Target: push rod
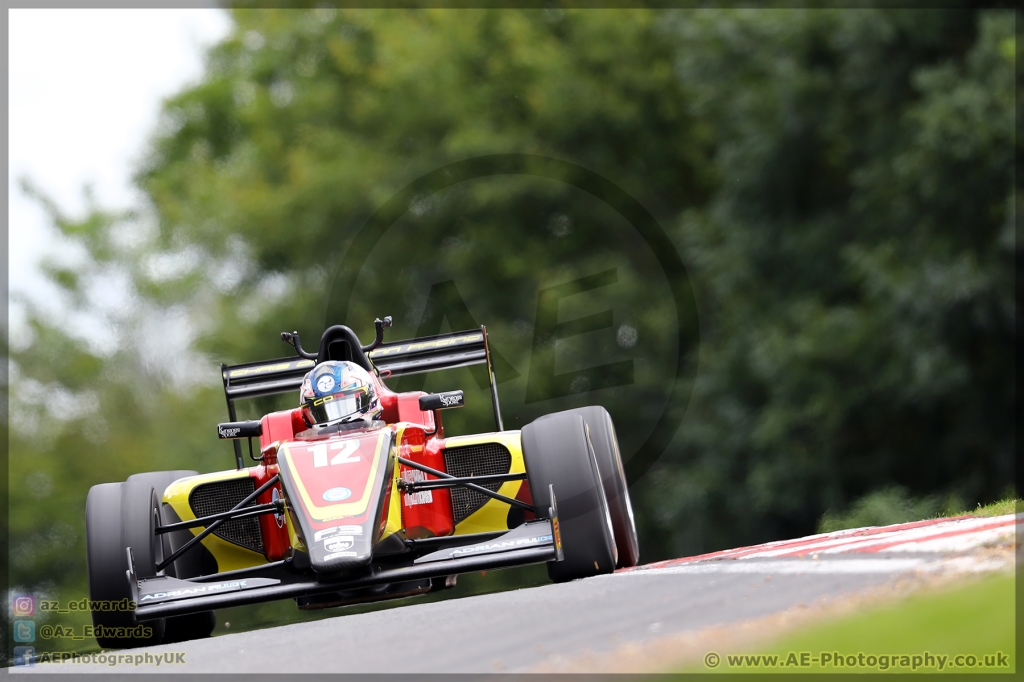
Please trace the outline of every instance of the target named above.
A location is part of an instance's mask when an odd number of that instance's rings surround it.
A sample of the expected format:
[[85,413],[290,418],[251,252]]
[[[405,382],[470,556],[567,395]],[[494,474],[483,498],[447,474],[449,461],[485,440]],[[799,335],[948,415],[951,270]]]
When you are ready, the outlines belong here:
[[[533,506],[516,499],[510,498],[473,483],[461,482],[457,485],[459,485],[505,503],[533,512],[535,512]],[[400,457],[397,460],[403,465],[413,468],[442,479],[454,479],[455,477],[448,474],[407,459]]]
[[165,534],[179,530],[209,525],[213,521],[222,519],[229,520],[253,517],[273,513],[279,513],[283,511],[281,503],[268,503],[238,510],[231,510],[203,517],[162,526],[156,529],[156,534]]
[[[155,570],[158,572],[164,569],[185,552],[192,548],[226,521],[226,519],[219,519],[208,526],[201,532],[183,545],[162,562],[156,566]],[[236,505],[229,511],[236,511],[247,505],[276,484],[280,478],[280,474],[276,474],[259,488]]]
[[523,480],[527,478],[526,473],[512,473],[508,474],[487,475],[464,477],[457,477],[446,479],[405,482],[405,487],[408,492],[414,492],[420,490],[428,490],[454,487],[470,483],[482,484]]

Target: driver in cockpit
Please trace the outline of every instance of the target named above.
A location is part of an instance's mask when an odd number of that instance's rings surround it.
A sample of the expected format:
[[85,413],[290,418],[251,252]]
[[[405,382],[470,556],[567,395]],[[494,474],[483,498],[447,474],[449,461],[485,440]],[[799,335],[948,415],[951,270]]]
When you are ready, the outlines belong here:
[[376,383],[367,371],[353,362],[345,361],[327,361],[319,364],[305,376],[300,391],[300,410],[306,424],[319,430],[357,422],[371,422],[381,418],[382,407],[375,388]]

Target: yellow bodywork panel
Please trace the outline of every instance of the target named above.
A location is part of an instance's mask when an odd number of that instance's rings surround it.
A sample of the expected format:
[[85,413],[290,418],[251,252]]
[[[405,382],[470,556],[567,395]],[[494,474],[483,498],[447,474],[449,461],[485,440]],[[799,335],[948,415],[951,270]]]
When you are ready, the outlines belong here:
[[297,551],[308,552],[308,551],[297,530],[297,523],[292,516],[291,510],[286,507],[285,514],[286,525],[288,533],[290,546]]
[[399,473],[399,466],[396,458],[395,464],[393,470],[387,520],[384,530],[380,538],[380,541],[403,528],[401,504],[401,496],[398,489]]
[[[175,481],[164,491],[163,501],[171,506],[182,521],[193,520],[197,518],[193,512],[189,503],[189,497],[193,489],[199,485],[220,481],[249,477],[248,470],[234,470],[193,476]],[[211,533],[200,542],[214,555],[218,565],[218,572],[222,572],[255,566],[268,563],[264,555],[239,546],[225,540]],[[202,526],[190,529],[194,536],[203,531]]]
[[[483,506],[455,526],[454,535],[460,535],[474,533],[508,530],[507,516],[511,505],[491,498]],[[446,438],[445,447],[457,447],[487,443],[500,443],[508,449],[511,455],[511,462],[509,473],[524,473],[525,469],[521,443],[521,431],[516,430],[466,436],[461,436]],[[527,481],[510,481],[502,484],[497,493],[514,499],[522,485],[526,485]]]
[[398,488],[400,467],[398,461],[397,452],[405,431],[405,425],[398,427],[393,446],[397,451],[391,476],[391,487],[388,508],[387,522],[378,542],[398,531],[403,529],[401,498]]

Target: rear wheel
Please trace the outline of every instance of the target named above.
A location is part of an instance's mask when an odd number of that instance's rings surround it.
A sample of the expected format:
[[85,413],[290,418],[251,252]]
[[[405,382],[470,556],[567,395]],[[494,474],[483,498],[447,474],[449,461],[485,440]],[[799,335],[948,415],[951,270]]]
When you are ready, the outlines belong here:
[[639,550],[636,529],[618,442],[613,422],[607,410],[601,406],[590,406],[557,413],[540,419],[561,415],[579,414],[587,423],[611,518],[618,557],[617,568],[637,566],[639,559]]
[[547,564],[549,577],[556,583],[613,572],[616,561],[614,533],[597,463],[583,418],[577,414],[558,413],[537,420],[522,429],[523,453],[532,497],[538,517],[547,517],[551,505],[550,489],[555,491],[563,556],[563,561],[552,561]]

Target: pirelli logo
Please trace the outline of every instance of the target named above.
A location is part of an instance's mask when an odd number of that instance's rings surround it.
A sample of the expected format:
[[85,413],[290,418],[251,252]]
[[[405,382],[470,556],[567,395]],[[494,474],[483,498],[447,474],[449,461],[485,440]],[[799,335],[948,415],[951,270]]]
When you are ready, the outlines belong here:
[[238,378],[263,374],[294,370],[313,367],[315,363],[313,360],[304,359],[300,360],[246,368],[230,370],[227,374],[229,378]]
[[477,332],[470,334],[429,341],[424,341],[397,345],[392,347],[380,348],[369,353],[370,358],[376,358],[410,353],[420,351],[444,348],[472,343],[480,343],[484,340],[482,332]]

